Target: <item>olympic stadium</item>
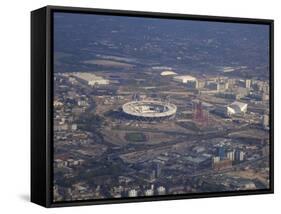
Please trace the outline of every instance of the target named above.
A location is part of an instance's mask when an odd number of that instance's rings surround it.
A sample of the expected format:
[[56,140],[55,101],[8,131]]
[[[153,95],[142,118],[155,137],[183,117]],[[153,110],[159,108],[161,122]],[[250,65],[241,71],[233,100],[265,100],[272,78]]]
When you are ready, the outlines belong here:
[[139,120],[150,120],[148,121],[155,120],[160,120],[173,117],[176,113],[177,109],[177,106],[171,103],[169,103],[158,101],[130,101],[132,102],[125,103],[122,107],[123,112],[129,117],[132,118]]

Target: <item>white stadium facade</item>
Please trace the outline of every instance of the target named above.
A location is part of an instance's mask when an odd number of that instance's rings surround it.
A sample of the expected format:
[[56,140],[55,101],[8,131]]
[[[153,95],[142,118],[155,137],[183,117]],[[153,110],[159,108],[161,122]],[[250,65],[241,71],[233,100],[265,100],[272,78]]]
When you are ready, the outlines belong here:
[[149,120],[147,121],[156,120],[160,120],[170,118],[174,116],[176,114],[177,110],[177,106],[171,103],[169,103],[158,101],[130,101],[132,102],[125,103],[122,107],[123,112],[129,117],[132,118],[139,120]]

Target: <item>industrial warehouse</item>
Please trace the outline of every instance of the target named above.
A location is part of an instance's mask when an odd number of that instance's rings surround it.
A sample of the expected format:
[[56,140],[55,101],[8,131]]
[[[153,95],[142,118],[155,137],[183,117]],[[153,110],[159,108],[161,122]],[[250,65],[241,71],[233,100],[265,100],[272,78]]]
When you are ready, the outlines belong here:
[[105,85],[109,84],[109,80],[105,79],[102,77],[96,75],[92,73],[86,72],[79,72],[71,74],[73,77],[80,81],[84,82],[90,86],[101,85]]

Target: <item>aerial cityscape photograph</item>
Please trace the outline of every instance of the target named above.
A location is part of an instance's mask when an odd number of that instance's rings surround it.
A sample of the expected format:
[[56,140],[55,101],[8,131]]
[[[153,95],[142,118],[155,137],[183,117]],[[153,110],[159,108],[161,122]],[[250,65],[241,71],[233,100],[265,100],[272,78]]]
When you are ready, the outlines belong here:
[[270,52],[269,25],[261,24],[172,19],[160,18],[55,12],[53,22],[54,45],[53,74],[53,202],[59,202],[124,198],[153,197],[157,196],[261,190],[270,188]]

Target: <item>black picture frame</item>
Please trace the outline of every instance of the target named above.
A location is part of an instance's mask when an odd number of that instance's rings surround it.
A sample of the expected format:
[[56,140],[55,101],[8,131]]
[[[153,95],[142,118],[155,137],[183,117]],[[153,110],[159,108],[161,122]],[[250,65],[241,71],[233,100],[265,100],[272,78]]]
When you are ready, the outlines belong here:
[[[255,19],[231,17],[208,16],[149,12],[130,11],[71,7],[53,6],[47,6],[31,12],[31,201],[45,207],[54,207],[86,205],[137,202],[181,199],[214,197],[262,194],[274,193],[274,95],[274,21],[266,19]],[[170,195],[132,198],[106,199],[78,201],[64,202],[53,202],[52,197],[52,193],[53,151],[53,145],[52,141],[53,131],[52,117],[53,111],[52,107],[53,93],[53,12],[60,12],[79,13],[135,17],[150,17],[170,19],[192,20],[235,23],[264,24],[270,26],[270,69],[270,101],[270,159],[270,188],[262,190],[251,190],[227,192],[197,193],[178,195]]]

